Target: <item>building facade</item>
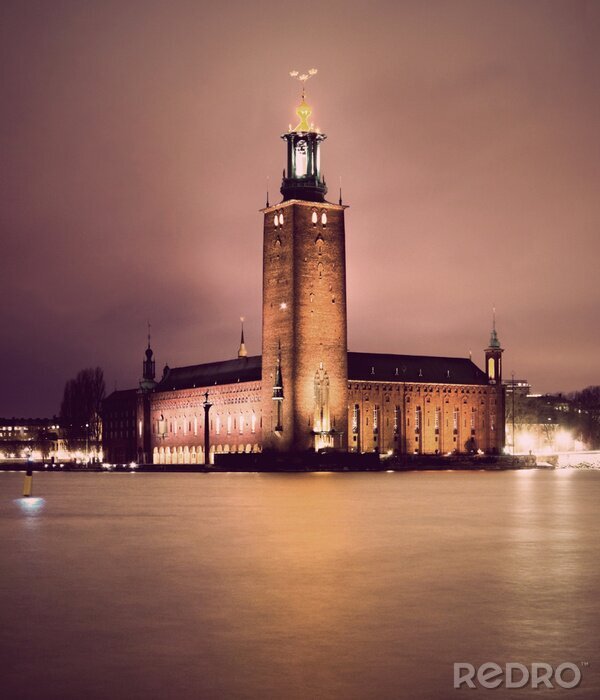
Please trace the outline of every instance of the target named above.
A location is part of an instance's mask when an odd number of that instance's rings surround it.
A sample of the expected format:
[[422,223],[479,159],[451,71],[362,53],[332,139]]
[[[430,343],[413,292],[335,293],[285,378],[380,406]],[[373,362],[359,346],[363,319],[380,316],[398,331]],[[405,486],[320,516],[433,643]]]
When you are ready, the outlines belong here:
[[321,171],[320,149],[326,137],[308,121],[311,111],[303,96],[297,112],[299,124],[281,137],[286,142],[286,163],[281,188],[282,201],[261,210],[263,217],[263,294],[262,355],[249,357],[244,344],[243,330],[237,359],[164,370],[160,380],[156,382],[153,352],[148,342],[139,389],[111,394],[104,404],[104,451],[107,461],[135,461],[163,464],[205,464],[213,461],[215,454],[265,451],[298,452],[327,449],[388,454],[440,454],[474,452],[500,453],[504,445],[504,392],[502,382],[502,352],[494,324],[485,356],[484,372],[469,359],[348,352],[346,293],[345,204],[326,201],[327,187]]

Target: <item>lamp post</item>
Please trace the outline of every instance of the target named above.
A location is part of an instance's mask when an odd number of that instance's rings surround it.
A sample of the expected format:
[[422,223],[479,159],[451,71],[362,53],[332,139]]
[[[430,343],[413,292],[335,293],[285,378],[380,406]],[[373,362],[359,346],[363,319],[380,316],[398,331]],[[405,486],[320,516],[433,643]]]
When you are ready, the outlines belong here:
[[513,371],[511,375],[512,383],[512,442],[512,453],[514,459],[515,451],[515,376]]
[[209,394],[207,390],[204,395],[205,399],[203,403],[204,413],[204,463],[206,466],[210,465],[210,435],[209,412],[212,405],[208,400]]
[[89,423],[86,423],[86,468],[89,464]]

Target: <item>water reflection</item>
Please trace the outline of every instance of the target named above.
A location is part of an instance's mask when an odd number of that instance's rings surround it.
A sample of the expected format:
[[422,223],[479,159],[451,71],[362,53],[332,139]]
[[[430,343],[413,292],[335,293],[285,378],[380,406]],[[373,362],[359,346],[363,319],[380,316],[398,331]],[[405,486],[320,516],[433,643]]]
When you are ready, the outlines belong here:
[[15,500],[14,502],[18,505],[23,513],[28,516],[36,516],[40,514],[45,504],[45,499],[40,497],[23,497]]
[[[42,688],[52,679],[51,696],[72,699],[222,698],[306,700],[352,700],[379,699],[440,700],[464,694],[452,692],[453,662],[591,662],[583,670],[583,686],[568,692],[568,700],[600,697],[600,675],[595,663],[600,645],[600,537],[600,477],[598,472],[424,472],[387,474],[140,474],[132,481],[127,474],[45,474],[36,478],[45,497],[13,500],[22,485],[22,475],[0,474],[0,509],[0,591],[10,591],[10,604],[2,605],[0,697],[30,698],[29,687]],[[498,699],[538,700],[539,692],[528,687],[514,692],[499,690]]]

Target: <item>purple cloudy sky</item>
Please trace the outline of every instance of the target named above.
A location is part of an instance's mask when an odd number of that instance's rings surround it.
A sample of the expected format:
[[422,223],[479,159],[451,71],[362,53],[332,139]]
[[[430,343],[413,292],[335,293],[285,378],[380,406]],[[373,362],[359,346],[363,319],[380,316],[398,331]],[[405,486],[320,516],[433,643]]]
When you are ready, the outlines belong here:
[[148,317],[151,321],[158,368],[233,357],[238,347],[238,317],[245,314],[249,352],[260,353],[262,221],[267,175],[274,199],[285,157],[280,135],[293,120],[298,91],[287,71],[317,67],[320,73],[308,85],[314,120],[329,136],[323,150],[323,169],[333,191],[341,174],[347,211],[349,346],[355,350],[472,356],[481,365],[495,303],[507,374],[530,379],[537,391],[567,391],[600,382],[599,266],[600,240],[600,3],[580,0],[359,2],[247,2],[3,0],[0,10],[1,296],[0,415],[50,415],[58,410],[64,382],[84,366],[102,365],[109,389],[134,386],[139,377]]

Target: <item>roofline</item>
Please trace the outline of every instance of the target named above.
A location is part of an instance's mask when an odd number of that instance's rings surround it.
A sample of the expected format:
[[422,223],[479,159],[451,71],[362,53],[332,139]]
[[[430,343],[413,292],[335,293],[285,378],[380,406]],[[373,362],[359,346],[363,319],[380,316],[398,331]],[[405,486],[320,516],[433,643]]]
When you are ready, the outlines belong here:
[[350,207],[347,205],[342,204],[342,205],[329,202],[314,202],[306,200],[291,199],[257,210],[261,213],[268,213],[293,205],[299,205],[309,207],[311,208],[326,207],[330,209],[342,211]]

